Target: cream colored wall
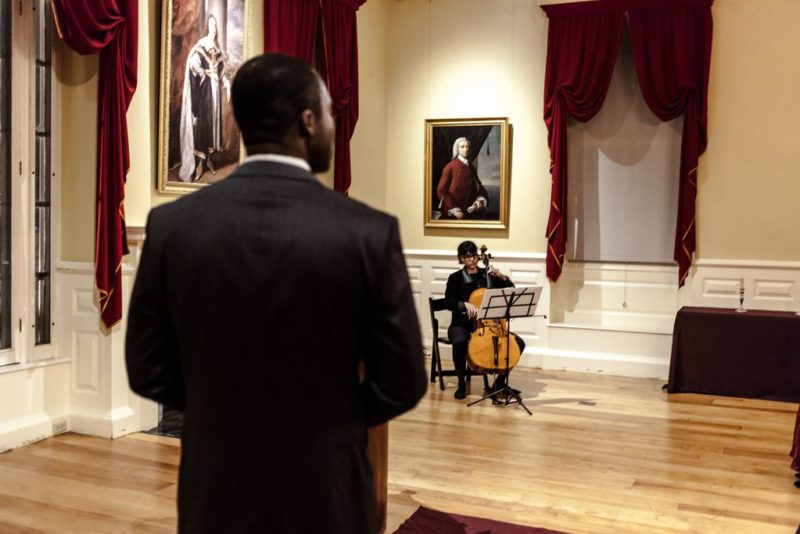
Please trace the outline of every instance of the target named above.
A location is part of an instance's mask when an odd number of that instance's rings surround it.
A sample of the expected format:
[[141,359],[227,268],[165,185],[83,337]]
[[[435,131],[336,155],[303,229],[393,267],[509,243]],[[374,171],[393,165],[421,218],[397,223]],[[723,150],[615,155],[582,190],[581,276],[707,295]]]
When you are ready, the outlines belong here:
[[[96,172],[96,152],[97,88],[98,56],[80,56],[57,39],[56,62],[57,79],[62,86],[62,182],[61,259],[65,261],[78,261],[91,262],[94,258],[94,203]],[[138,78],[137,87],[127,114],[131,163],[125,190],[126,223],[130,226],[144,226],[150,207],[174,200],[176,195],[158,194],[156,184],[158,157],[158,122],[160,42],[162,2],[158,0],[139,2]],[[261,22],[264,3],[250,1],[248,5],[249,53],[260,53],[263,49],[263,34]]]
[[[99,59],[97,55],[83,56],[72,50],[56,38],[56,77],[61,86],[62,109],[61,114],[61,202],[61,260],[91,262],[94,258],[96,167],[98,71]],[[127,114],[131,163],[125,190],[126,223],[131,226],[143,226],[151,204],[151,195],[155,187],[155,174],[157,166],[158,58],[160,3],[156,0],[139,3],[139,24],[137,88]]]
[[[545,128],[541,117],[547,22],[538,5],[524,0],[390,0],[387,65],[388,69],[387,208],[402,219],[404,243],[409,248],[451,249],[460,238],[471,237],[503,251],[545,252],[544,234],[549,206],[550,182]],[[800,177],[797,170],[800,166],[800,109],[792,104],[800,92],[800,45],[794,22],[800,19],[800,4],[795,0],[770,0],[768,8],[755,1],[717,0],[713,5],[714,31],[709,99],[709,147],[699,166],[698,225],[698,257],[779,260],[800,260]],[[508,116],[514,128],[509,232],[464,232],[424,230],[422,213],[424,118],[479,117],[483,116]]]
[[56,50],[54,64],[56,81],[61,85],[61,209],[61,259],[67,261],[93,261],[94,255],[96,158],[97,122],[97,81],[99,61],[97,56],[82,56],[71,50],[61,41],[56,38]]
[[156,204],[155,194],[158,163],[159,64],[160,58],[161,3],[157,0],[139,2],[138,78],[137,88],[127,112],[131,165],[127,178],[125,193],[126,224],[130,226],[144,226],[150,207]]
[[389,0],[370,0],[357,11],[359,54],[359,119],[351,143],[351,169],[352,181],[350,191],[351,197],[381,209],[385,209],[386,202],[387,162],[387,66],[387,41],[386,37],[389,26]]
[[[94,195],[96,120],[97,92],[97,57],[79,55],[61,44],[57,55],[64,58],[61,80],[65,85],[63,127],[64,192],[61,199],[66,209],[62,227],[63,259],[71,261],[92,261],[94,253],[94,216],[91,210],[83,209]],[[157,193],[159,75],[162,1],[150,0],[139,4],[138,85],[127,115],[131,156],[131,165],[126,184],[126,221],[129,226],[144,226],[150,208],[174,200],[177,195]],[[353,140],[353,197],[376,206],[384,205],[385,190],[385,96],[386,92],[385,35],[388,19],[388,0],[372,0],[358,12],[359,40],[363,44],[359,65],[364,89],[361,98],[361,118]],[[248,1],[248,56],[263,52],[263,2]],[[332,185],[332,174],[328,173],[320,178],[327,185]],[[87,157],[74,157],[78,153]]]
[[[359,11],[361,116],[352,143],[353,197],[396,214],[401,220],[404,243],[407,248],[451,249],[456,241],[468,236],[503,251],[544,252],[550,188],[545,128],[542,119],[542,90],[545,61],[547,21],[537,4],[522,0],[370,0]],[[800,260],[800,220],[796,207],[800,186],[796,169],[800,167],[800,131],[797,127],[800,111],[791,104],[800,87],[800,43],[791,24],[800,14],[797,0],[771,0],[769,10],[752,1],[718,0],[713,5],[714,37],[709,95],[709,148],[700,163],[698,206],[698,257],[705,258]],[[509,231],[477,231],[427,230],[423,228],[424,119],[432,118],[508,116],[513,127],[510,222]],[[97,58],[79,56],[59,43],[57,77],[62,85],[62,260],[93,261]],[[158,88],[157,83],[160,1],[140,2],[139,85],[128,115],[132,162],[125,194],[128,224],[142,226],[150,207],[176,198],[155,193]],[[261,52],[262,2],[249,2],[250,53]]]
[[[544,236],[549,200],[549,182],[546,132],[542,120],[542,92],[546,42],[546,19],[537,4],[524,0],[465,0],[409,1],[391,0],[388,39],[388,139],[386,208],[400,217],[405,247],[412,248],[453,249],[461,239],[471,238],[487,244],[491,250],[545,252]],[[508,117],[513,128],[510,218],[509,231],[466,231],[423,228],[424,160],[424,131],[426,118],[476,118],[481,117]]]
[[700,160],[697,219],[699,258],[723,259],[800,260],[800,108],[796,104],[800,89],[800,39],[797,32],[797,23],[800,19],[800,3],[796,0],[771,0],[767,2],[732,0],[716,0],[713,5],[714,29],[709,96],[709,143],[705,157]]

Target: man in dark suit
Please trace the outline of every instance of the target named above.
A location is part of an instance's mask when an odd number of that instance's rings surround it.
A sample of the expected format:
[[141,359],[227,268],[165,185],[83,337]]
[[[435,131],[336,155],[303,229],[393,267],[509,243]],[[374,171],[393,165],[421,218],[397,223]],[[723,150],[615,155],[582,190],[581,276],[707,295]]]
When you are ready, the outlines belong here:
[[151,211],[139,269],[131,299],[125,347],[131,389],[147,398],[185,408],[178,500],[180,532],[376,533],[372,472],[366,453],[366,430],[414,407],[427,387],[419,327],[395,219],[323,187],[311,173],[328,169],[334,134],[330,97],[319,77],[302,62],[281,55],[263,55],[242,65],[232,87],[233,108],[249,155],[238,170],[223,181]]

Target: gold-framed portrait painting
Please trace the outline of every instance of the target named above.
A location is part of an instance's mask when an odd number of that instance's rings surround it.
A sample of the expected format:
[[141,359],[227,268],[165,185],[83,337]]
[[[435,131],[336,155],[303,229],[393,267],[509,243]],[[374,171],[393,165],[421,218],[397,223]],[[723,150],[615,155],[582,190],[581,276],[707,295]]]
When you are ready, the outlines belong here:
[[230,98],[231,83],[236,72],[246,57],[246,32],[247,26],[245,0],[163,0],[161,53],[158,191],[164,192],[186,193],[225,178],[236,168],[243,154],[239,132],[234,119]]
[[508,118],[484,118],[480,119],[426,119],[425,152],[425,190],[424,227],[502,229],[508,228],[509,196],[509,161],[510,147]]

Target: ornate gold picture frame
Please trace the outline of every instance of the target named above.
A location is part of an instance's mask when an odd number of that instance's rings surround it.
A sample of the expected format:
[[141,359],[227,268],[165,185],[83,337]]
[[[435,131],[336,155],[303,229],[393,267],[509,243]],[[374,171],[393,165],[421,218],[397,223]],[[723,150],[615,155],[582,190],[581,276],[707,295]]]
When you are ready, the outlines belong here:
[[158,192],[187,193],[224,178],[235,169],[243,155],[240,138],[230,103],[230,88],[234,75],[246,57],[247,8],[245,0],[163,0],[160,85]]
[[425,152],[425,188],[424,227],[484,229],[507,229],[509,209],[509,181],[510,127],[507,118],[484,118],[480,119],[426,119]]

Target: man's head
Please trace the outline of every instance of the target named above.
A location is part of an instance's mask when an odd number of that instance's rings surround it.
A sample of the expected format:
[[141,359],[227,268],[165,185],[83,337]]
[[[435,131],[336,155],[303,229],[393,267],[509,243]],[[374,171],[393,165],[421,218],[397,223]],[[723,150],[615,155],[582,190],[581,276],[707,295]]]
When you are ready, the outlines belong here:
[[331,98],[320,77],[302,61],[279,54],[265,54],[251,59],[241,66],[234,80],[232,94],[234,114],[249,153],[275,152],[299,157],[309,162],[313,172],[324,172],[329,168],[335,131],[335,126],[331,110]]
[[456,139],[453,145],[453,159],[459,156],[466,158],[469,152],[470,146],[470,142],[468,138],[464,137],[460,137]]
[[458,259],[460,264],[465,264],[474,260],[477,264],[477,257],[478,251],[477,247],[475,243],[471,241],[464,241],[458,245],[457,252]]

